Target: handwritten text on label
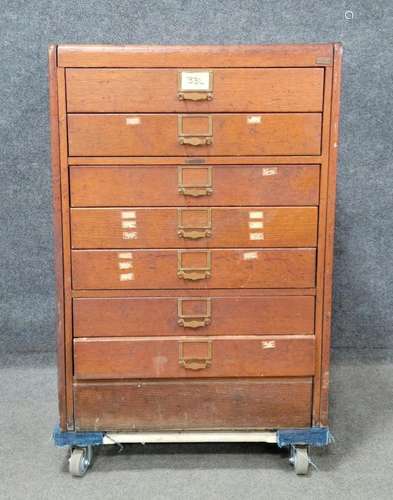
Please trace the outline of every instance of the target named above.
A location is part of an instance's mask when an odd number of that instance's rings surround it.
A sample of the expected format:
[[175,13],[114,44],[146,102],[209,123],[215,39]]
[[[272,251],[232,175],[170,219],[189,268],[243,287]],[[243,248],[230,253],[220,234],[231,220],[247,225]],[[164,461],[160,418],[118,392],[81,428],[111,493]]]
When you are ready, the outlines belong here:
[[278,171],[277,167],[272,167],[270,168],[263,168],[262,171],[262,175],[264,176],[268,176],[277,175]]
[[249,224],[249,228],[252,229],[262,229],[264,223],[261,221],[250,221]]
[[121,215],[122,219],[135,219],[136,217],[136,212],[134,211],[122,211]]
[[130,281],[134,279],[134,274],[132,273],[123,273],[121,274],[120,275],[120,281]]
[[258,257],[258,253],[256,252],[244,252],[243,255],[243,259],[246,260],[250,260],[257,259]]
[[264,240],[264,233],[250,233],[250,240]]
[[118,256],[119,259],[131,259],[133,258],[133,254],[130,252],[121,252],[123,253],[119,253]]
[[249,218],[252,219],[262,219],[264,214],[262,211],[252,211],[250,212],[249,213]]
[[186,91],[193,91],[191,90],[200,91],[210,91],[210,77],[209,72],[199,72],[181,71],[181,90]]
[[124,240],[137,239],[137,232],[123,232],[123,238]]

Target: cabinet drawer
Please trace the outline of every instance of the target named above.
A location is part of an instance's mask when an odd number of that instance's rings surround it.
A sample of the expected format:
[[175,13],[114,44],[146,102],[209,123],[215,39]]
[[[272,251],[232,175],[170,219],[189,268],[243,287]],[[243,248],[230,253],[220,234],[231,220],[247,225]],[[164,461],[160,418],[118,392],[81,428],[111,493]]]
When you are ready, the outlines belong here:
[[157,208],[148,209],[134,208],[113,209],[109,208],[75,208],[71,210],[71,232],[73,248],[132,248],[221,247],[316,247],[318,209],[314,207],[251,207],[249,208]]
[[211,166],[161,166],[70,166],[70,184],[71,204],[75,207],[134,206],[189,206],[230,205],[234,206],[257,205],[317,205],[319,201],[319,165],[297,165]]
[[74,339],[74,373],[76,379],[162,378],[251,377],[312,376],[314,372],[314,336],[296,337],[273,336],[275,337],[250,337],[234,338],[215,337],[191,339],[163,337],[159,338],[126,338]]
[[165,250],[119,250],[73,250],[72,255],[72,280],[74,289],[161,289],[206,288],[309,288],[315,286],[315,267],[316,253],[315,249],[280,249],[268,250],[264,249]]
[[194,297],[185,298],[180,295],[175,297],[99,298],[78,298],[73,301],[74,337],[142,336],[199,335],[213,335],[314,334],[314,296],[304,296]]
[[309,112],[322,110],[324,69],[320,68],[292,68],[185,70],[179,71],[175,69],[81,69],[71,68],[66,70],[67,94],[67,108],[69,112],[197,112],[227,111],[240,112],[298,111]]
[[205,156],[216,155],[226,156],[237,155],[319,155],[321,151],[321,113],[280,113],[255,115],[239,114],[187,115],[165,114],[126,115],[120,114],[68,114],[69,156],[191,156],[196,154]]
[[136,382],[79,382],[74,384],[75,424],[77,431],[118,431],[160,430],[226,429],[230,430],[246,428],[257,429],[288,427],[307,427],[311,425],[312,378],[284,379],[212,380],[148,381],[140,380]]

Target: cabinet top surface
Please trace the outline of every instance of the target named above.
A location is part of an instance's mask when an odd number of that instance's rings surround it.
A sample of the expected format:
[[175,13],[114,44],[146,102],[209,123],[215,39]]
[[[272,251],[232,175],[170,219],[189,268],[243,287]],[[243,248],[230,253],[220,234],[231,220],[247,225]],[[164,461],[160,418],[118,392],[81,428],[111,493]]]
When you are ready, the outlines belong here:
[[258,45],[191,45],[187,46],[173,45],[169,46],[159,45],[57,45],[58,66],[63,67],[185,67],[273,67],[320,66],[331,65],[333,60],[333,52],[335,45],[341,49],[340,44],[329,43],[323,44]]

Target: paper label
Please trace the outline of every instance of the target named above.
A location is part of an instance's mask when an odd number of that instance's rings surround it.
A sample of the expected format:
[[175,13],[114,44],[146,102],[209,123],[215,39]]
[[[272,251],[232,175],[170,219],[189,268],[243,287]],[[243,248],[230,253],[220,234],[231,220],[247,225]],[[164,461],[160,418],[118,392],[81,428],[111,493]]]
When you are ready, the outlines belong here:
[[256,252],[244,252],[243,255],[243,259],[246,260],[250,260],[257,259],[258,257],[258,253]]
[[122,219],[135,219],[136,217],[136,212],[134,211],[122,211],[121,214]]
[[137,239],[137,232],[123,232],[123,239],[126,240]]
[[122,220],[122,227],[123,229],[132,228],[136,228],[136,221],[134,220]]
[[263,118],[259,115],[255,115],[253,116],[248,116],[247,119],[247,123],[250,124],[260,124],[262,119]]
[[119,269],[122,270],[131,269],[133,267],[133,263],[131,262],[119,262]]
[[250,221],[249,224],[249,228],[252,229],[262,229],[264,223],[261,221]]
[[126,124],[129,125],[138,125],[142,122],[141,121],[140,117],[130,117],[126,118]]
[[208,71],[204,72],[182,71],[181,76],[180,86],[182,91],[210,91],[210,75]]
[[263,212],[261,211],[253,211],[249,212],[249,218],[252,219],[262,219],[263,217]]
[[264,233],[250,233],[250,240],[264,240]]
[[273,340],[269,341],[263,341],[262,344],[262,348],[265,349],[274,349],[276,346],[276,342]]
[[121,259],[132,259],[133,257],[132,253],[130,252],[125,252],[121,253],[118,253],[118,258]]
[[134,280],[134,273],[124,273],[120,274],[120,281],[129,281]]
[[276,167],[272,167],[270,168],[263,168],[262,171],[262,175],[265,176],[277,175],[278,171],[278,168]]

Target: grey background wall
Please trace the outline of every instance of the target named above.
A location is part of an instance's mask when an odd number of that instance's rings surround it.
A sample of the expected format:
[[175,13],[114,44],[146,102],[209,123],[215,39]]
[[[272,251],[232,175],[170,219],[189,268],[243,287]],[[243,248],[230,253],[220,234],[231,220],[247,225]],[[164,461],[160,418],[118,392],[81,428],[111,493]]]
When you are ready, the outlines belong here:
[[[55,347],[55,302],[54,293],[47,95],[47,47],[49,43],[87,43],[212,44],[318,42],[342,41],[344,45],[344,68],[341,140],[338,185],[333,339],[335,347],[392,348],[393,272],[392,259],[393,236],[392,91],[392,45],[393,5],[391,1],[284,0],[200,1],[155,0],[151,1],[56,0],[50,1],[3,0],[1,9],[0,134],[0,205],[0,239],[1,251],[0,274],[0,352],[52,351]],[[353,20],[344,18],[347,10],[353,11]]]

